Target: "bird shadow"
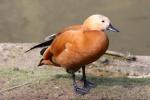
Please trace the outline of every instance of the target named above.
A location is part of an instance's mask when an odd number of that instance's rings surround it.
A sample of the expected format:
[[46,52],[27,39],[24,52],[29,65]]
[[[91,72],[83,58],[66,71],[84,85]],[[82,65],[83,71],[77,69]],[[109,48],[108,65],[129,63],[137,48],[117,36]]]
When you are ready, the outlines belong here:
[[[94,82],[97,86],[101,85],[99,86],[113,86],[117,85],[127,87],[134,86],[145,85],[150,84],[150,78],[134,78],[120,77],[108,78],[110,77],[99,77],[91,75],[92,76],[87,76],[87,80],[88,80],[92,82]],[[71,75],[65,74],[58,74],[53,76],[55,77],[53,78],[60,79],[70,79],[71,81],[71,78],[72,80]],[[80,80],[81,76],[82,75],[77,75],[76,78],[78,80]]]

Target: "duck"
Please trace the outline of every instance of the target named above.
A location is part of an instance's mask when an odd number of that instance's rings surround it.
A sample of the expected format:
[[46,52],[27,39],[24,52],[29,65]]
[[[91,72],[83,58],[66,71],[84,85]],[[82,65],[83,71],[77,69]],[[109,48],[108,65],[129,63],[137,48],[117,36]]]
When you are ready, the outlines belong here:
[[[57,33],[54,34],[47,37],[45,41],[32,47],[28,50],[25,52],[28,52],[36,48],[43,47],[45,47],[41,50],[40,54],[42,55],[42,58],[39,63],[38,66],[47,65],[53,65],[57,67],[63,67],[70,74],[71,74],[73,82],[73,88],[76,93],[83,95],[88,93],[91,88],[95,88],[96,86],[97,85],[87,80],[85,71],[86,65],[90,64],[98,59],[105,53],[108,48],[109,44],[109,40],[108,36],[106,32],[108,30],[114,32],[119,32],[111,23],[109,18],[101,14],[94,14],[85,19],[85,21],[80,25],[73,25],[66,28],[65,28]],[[76,81],[76,72],[80,69],[82,69],[82,76],[81,80],[83,83],[83,87],[79,87]]]

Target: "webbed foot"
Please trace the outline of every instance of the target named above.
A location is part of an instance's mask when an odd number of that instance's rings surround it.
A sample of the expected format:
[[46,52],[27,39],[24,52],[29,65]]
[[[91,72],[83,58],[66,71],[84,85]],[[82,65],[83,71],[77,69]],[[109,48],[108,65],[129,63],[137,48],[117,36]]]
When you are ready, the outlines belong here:
[[89,92],[89,88],[82,87],[84,88],[79,87],[76,85],[74,85],[74,91],[78,94],[84,95],[88,93]]

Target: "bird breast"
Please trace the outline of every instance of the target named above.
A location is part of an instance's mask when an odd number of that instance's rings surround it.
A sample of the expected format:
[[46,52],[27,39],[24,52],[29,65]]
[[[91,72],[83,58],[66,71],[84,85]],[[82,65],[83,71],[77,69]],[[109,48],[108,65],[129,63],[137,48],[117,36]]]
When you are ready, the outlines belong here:
[[106,33],[102,32],[94,31],[95,32],[91,32],[85,33],[85,35],[86,39],[85,37],[84,49],[81,49],[80,51],[83,58],[83,62],[85,62],[85,64],[88,64],[96,60],[101,56],[104,54],[108,47],[109,43],[108,37],[107,37]]

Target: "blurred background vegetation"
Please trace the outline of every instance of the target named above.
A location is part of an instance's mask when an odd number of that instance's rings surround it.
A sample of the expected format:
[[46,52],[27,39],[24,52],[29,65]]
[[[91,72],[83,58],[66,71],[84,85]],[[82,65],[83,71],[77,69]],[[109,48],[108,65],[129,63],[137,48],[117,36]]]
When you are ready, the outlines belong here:
[[108,32],[110,40],[110,49],[112,50],[124,52],[129,51],[134,54],[143,54],[145,55],[150,54],[150,34],[149,30],[150,26],[150,0],[0,0],[0,42],[41,42],[48,34],[52,34],[58,31],[67,26],[75,24],[82,24],[85,18],[93,14],[102,14],[109,17],[111,20],[113,25],[120,30],[120,33],[112,33]]

